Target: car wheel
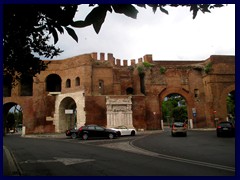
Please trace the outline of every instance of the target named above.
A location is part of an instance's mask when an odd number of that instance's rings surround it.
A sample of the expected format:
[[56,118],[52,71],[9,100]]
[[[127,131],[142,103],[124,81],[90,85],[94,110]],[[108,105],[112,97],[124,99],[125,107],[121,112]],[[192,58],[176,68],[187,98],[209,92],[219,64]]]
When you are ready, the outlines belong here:
[[113,139],[114,137],[115,136],[111,133],[108,135],[109,139]]
[[76,139],[77,138],[77,134],[76,133],[72,133],[71,136],[72,139]]
[[118,137],[122,136],[121,135],[121,132],[119,130],[117,133]]
[[83,140],[87,140],[88,138],[88,134],[83,134],[82,138]]
[[131,136],[135,136],[135,131],[132,131],[131,134]]

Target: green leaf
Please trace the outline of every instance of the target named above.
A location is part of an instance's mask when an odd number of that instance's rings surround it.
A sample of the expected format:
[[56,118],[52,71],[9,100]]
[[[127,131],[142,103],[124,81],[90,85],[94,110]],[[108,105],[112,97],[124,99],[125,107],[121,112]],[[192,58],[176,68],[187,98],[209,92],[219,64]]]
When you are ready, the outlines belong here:
[[115,12],[120,14],[124,14],[129,17],[136,19],[137,17],[138,11],[133,5],[129,4],[115,4],[117,5],[112,5],[113,8]]
[[70,36],[77,42],[78,42],[78,38],[75,32],[72,28],[66,27],[65,28]]
[[221,4],[217,4],[213,5],[213,7],[223,7],[225,5]]
[[88,23],[84,21],[78,20],[80,21],[75,21],[71,23],[71,26],[79,28],[85,27],[91,25],[91,23]]
[[146,5],[144,4],[136,4],[137,6],[146,8]]
[[194,20],[196,16],[199,9],[197,4],[192,4],[190,10],[191,11],[193,11],[193,18]]
[[168,11],[161,6],[159,6],[161,11],[164,13],[168,15]]
[[56,27],[61,34],[65,33],[64,32],[63,28],[59,25],[57,23]]
[[204,4],[200,5],[201,10],[203,13],[208,12],[210,13],[210,10],[208,9],[210,5],[211,4]]
[[148,6],[152,7],[153,12],[155,13],[157,9],[158,5],[159,4],[148,4]]
[[84,21],[76,21],[71,23],[72,26],[75,27],[80,27],[78,28],[85,27],[91,25],[93,25],[93,27],[96,33],[99,33],[100,30],[103,23],[104,23],[107,11],[112,11],[111,6],[107,5],[99,5],[99,6],[93,9],[86,17]]
[[56,30],[54,29],[56,28],[50,28],[50,33],[53,35],[54,39],[54,43],[55,45],[58,41],[58,35]]
[[104,5],[100,6],[97,7],[92,10],[87,16],[85,20],[86,23],[89,24],[93,24],[94,29],[97,34],[98,34],[104,21],[105,21],[105,17],[106,17],[107,10],[109,10],[109,7],[108,7]]
[[103,18],[101,18],[97,21],[93,23],[93,26],[96,33],[98,34],[105,19],[105,17]]

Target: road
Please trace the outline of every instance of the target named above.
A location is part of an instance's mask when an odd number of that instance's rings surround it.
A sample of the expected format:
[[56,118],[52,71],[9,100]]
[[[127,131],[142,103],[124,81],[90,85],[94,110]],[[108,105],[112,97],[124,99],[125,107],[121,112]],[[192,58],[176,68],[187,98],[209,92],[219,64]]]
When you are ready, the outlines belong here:
[[[111,140],[107,139],[103,140],[89,140],[85,141],[77,139],[76,140],[64,138],[25,138],[15,135],[10,135],[3,138],[4,147],[7,147],[14,156],[14,158],[17,162],[18,168],[22,176],[231,176],[235,175],[235,161],[234,157],[235,153],[235,138],[216,138],[212,132],[189,132],[189,137],[171,137],[167,131],[160,133],[155,133],[147,135],[140,135],[133,137],[123,137]],[[214,140],[213,144],[210,142]]]
[[133,141],[132,144],[138,147],[157,153],[175,157],[188,159],[197,161],[201,161],[210,163],[217,164],[224,166],[235,167],[235,138],[229,137],[218,138],[215,131],[188,131],[188,137],[171,137],[169,130],[164,133],[151,135],[146,138],[143,138],[139,140]]

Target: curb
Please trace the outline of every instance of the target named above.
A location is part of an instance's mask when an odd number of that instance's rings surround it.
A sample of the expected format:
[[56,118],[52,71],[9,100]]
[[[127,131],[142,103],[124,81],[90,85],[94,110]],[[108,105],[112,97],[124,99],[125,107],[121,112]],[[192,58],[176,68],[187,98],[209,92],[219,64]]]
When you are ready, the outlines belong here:
[[[52,134],[35,134],[23,135],[20,137],[29,138],[66,138],[68,137],[64,134],[66,133],[54,133]],[[152,134],[161,133],[167,130],[169,130],[169,128],[165,128],[162,130],[149,130],[137,131],[138,136],[139,135],[148,134]],[[213,128],[195,128],[191,129],[188,129],[188,131],[214,131],[217,129]]]
[[10,174],[7,176],[20,176],[21,174],[20,168],[19,168],[13,155],[7,148],[6,146],[3,146],[4,152],[6,156],[7,162],[5,163],[8,163],[9,170]]
[[192,128],[194,129],[189,129],[187,130],[194,131],[215,131],[217,129],[215,128],[194,128],[196,129]]

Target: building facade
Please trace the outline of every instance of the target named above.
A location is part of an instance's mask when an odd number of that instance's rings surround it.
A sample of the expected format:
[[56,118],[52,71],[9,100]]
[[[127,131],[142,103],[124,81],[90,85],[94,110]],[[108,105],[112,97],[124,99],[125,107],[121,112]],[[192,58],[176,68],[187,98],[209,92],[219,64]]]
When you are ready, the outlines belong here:
[[107,54],[106,59],[104,53],[99,53],[99,59],[97,53],[90,53],[62,60],[52,60],[47,69],[36,75],[36,77],[25,80],[12,89],[9,78],[4,77],[3,98],[3,112],[5,121],[10,108],[17,104],[22,107],[23,115],[23,124],[26,134],[37,133],[65,132],[66,129],[71,128],[75,126],[79,127],[85,124],[96,124],[108,127],[120,125],[124,125],[138,129],[161,129],[162,109],[162,103],[165,97],[171,94],[178,94],[184,97],[187,105],[188,119],[193,119],[196,127],[214,127],[216,118],[220,121],[224,120],[228,117],[226,99],[229,93],[235,91],[235,56],[224,56],[214,55],[203,61],[163,61],[153,60],[151,55],[147,55],[137,60],[130,60],[130,66],[127,60],[114,59],[113,54]]

